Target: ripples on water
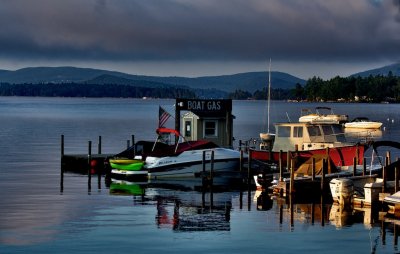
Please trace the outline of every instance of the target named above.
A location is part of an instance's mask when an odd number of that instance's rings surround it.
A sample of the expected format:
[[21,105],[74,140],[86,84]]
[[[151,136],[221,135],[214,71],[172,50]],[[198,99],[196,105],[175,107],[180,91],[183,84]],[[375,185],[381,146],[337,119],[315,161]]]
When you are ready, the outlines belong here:
[[[24,98],[0,97],[0,116],[2,120],[0,135],[0,187],[0,253],[60,253],[105,252],[174,253],[184,252],[199,253],[281,253],[322,251],[326,253],[364,253],[369,252],[392,253],[397,251],[397,222],[382,222],[376,212],[367,209],[362,211],[344,211],[330,204],[321,204],[318,199],[312,204],[291,203],[287,200],[256,197],[260,194],[249,190],[214,191],[212,197],[209,191],[203,193],[197,184],[181,183],[178,190],[175,185],[149,185],[117,183],[108,184],[102,179],[99,189],[95,175],[89,190],[87,176],[70,173],[64,174],[64,191],[60,192],[60,135],[65,134],[66,153],[87,153],[87,140],[92,140],[95,148],[98,136],[102,136],[103,153],[115,153],[125,149],[127,140],[134,134],[136,139],[154,139],[159,104],[173,114],[173,100],[86,99],[50,98]],[[323,104],[333,108],[336,113],[349,114],[350,118],[362,115],[385,123],[381,138],[400,141],[399,128],[399,105],[385,104]],[[265,128],[265,102],[255,101],[233,101],[235,145],[240,140],[248,140],[257,136]],[[319,104],[273,102],[271,106],[271,122],[297,121],[301,108],[315,108]]]

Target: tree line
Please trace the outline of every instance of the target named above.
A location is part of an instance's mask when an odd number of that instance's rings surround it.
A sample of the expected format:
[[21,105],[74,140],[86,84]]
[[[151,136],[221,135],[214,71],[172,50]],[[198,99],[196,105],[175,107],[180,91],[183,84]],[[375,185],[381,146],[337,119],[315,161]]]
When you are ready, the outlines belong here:
[[[201,90],[197,90],[186,87],[173,87],[169,86],[161,87],[141,87],[129,85],[111,84],[101,84],[64,83],[60,84],[49,83],[33,84],[18,84],[0,83],[0,96],[32,96],[55,97],[110,97],[133,98],[151,97],[156,98],[195,98],[199,97],[206,98],[228,98],[241,100],[245,99],[264,100],[267,98],[267,89],[258,90],[253,93],[239,89],[234,92],[227,95],[223,92],[216,89]],[[271,88],[271,100],[277,100],[315,101],[321,102],[324,101],[340,101],[351,102],[355,101],[364,102],[380,102],[384,101],[393,102],[400,102],[400,77],[392,75],[392,71],[386,76],[381,75],[364,77],[341,77],[337,76],[329,80],[324,80],[318,77],[309,78],[304,86],[298,83],[291,89]]]
[[16,84],[0,83],[0,96],[30,96],[53,97],[106,97],[129,98],[141,98],[145,97],[160,98],[195,98],[195,94],[191,89],[172,87],[157,87],[153,88],[129,86],[130,85],[118,85],[108,84],[102,85],[73,83],[51,84]]
[[[289,100],[321,102],[322,101],[341,101],[352,102],[356,101],[361,102],[380,102],[384,101],[393,102],[400,102],[400,77],[395,76],[390,71],[387,76],[379,75],[375,76],[361,77],[360,76],[342,77],[337,76],[329,80],[324,80],[318,77],[314,77],[307,80],[306,84],[303,86],[297,83],[293,89],[271,89],[271,99],[276,100]],[[230,98],[235,99],[267,99],[267,92],[265,88],[261,91],[256,91],[252,94],[248,92],[240,90],[237,90],[229,95]]]

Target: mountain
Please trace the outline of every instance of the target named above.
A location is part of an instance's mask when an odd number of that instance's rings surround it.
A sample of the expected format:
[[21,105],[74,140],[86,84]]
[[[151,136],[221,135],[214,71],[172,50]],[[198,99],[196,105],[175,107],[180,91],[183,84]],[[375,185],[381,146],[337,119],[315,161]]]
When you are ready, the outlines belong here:
[[5,82],[14,84],[31,83],[62,83],[79,82],[83,82],[87,80],[93,79],[101,75],[107,74],[122,77],[127,74],[122,73],[102,70],[87,68],[65,67],[28,67],[30,68],[25,68],[14,71],[0,71],[0,82]]
[[391,71],[394,76],[400,76],[400,63],[394,63],[396,64],[389,65],[379,68],[369,70],[362,72],[357,73],[350,76],[354,76],[367,77],[371,75],[374,76],[382,75],[383,76],[387,76],[390,71]]
[[[173,77],[154,77],[138,76],[137,79],[141,79],[177,85],[182,85],[199,89],[217,89],[229,92],[233,92],[239,89],[253,93],[257,90],[262,90],[268,85],[268,72],[249,72],[247,73],[242,73],[230,75],[212,76],[199,77],[195,78]],[[277,89],[275,88],[289,89],[294,88],[297,83],[304,85],[306,81],[286,73],[280,72],[271,72],[271,87]]]
[[[0,82],[15,84],[65,83],[102,84],[130,85],[139,87],[158,88],[166,87],[187,88],[193,89],[202,96],[206,96],[206,94],[225,94],[233,92],[236,90],[241,90],[253,93],[258,90],[260,91],[267,87],[268,79],[268,72],[251,72],[228,75],[196,77],[194,78],[171,76],[173,77],[167,77],[136,75],[128,74],[120,72],[88,68],[66,67],[30,67],[13,71],[5,70],[0,70]],[[307,81],[283,72],[272,71],[271,74],[271,87],[274,89],[289,89],[294,88],[297,83],[305,85]],[[356,76],[366,77],[370,75],[388,75],[390,70],[394,76],[400,76],[400,63],[394,64],[375,69],[369,70],[351,75]]]
[[[229,75],[211,76],[193,78],[181,77],[161,77],[153,76],[133,75],[120,72],[87,68],[65,67],[30,67],[12,71],[0,70],[0,82],[15,84],[32,83],[69,83],[73,82],[77,83],[104,84],[109,83],[150,87],[169,86],[188,87],[194,89],[216,89],[225,92],[233,92],[239,89],[253,93],[255,90],[261,90],[266,87],[268,80],[268,72],[252,72]],[[295,87],[296,83],[305,84],[305,80],[303,80],[283,72],[271,72],[271,80],[272,88],[278,88],[287,89]]]

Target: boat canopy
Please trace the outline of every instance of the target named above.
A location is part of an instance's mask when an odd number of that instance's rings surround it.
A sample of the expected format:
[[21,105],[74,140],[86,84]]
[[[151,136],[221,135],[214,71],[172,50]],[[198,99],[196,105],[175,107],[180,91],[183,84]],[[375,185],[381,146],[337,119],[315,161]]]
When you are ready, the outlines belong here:
[[170,133],[168,134],[173,134],[177,136],[182,136],[178,131],[174,129],[167,128],[161,127],[163,128],[157,128],[156,131],[157,134],[160,135]]

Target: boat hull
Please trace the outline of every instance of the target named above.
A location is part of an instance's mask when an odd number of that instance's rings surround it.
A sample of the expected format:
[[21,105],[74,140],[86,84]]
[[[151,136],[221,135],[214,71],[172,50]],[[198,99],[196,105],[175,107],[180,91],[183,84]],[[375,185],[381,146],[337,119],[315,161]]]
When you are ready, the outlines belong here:
[[142,161],[138,161],[133,163],[128,164],[124,163],[116,163],[110,162],[110,164],[111,168],[115,169],[131,171],[136,171],[141,170],[144,164],[144,162]]
[[380,122],[348,122],[350,123],[345,123],[345,128],[349,128],[366,129],[379,129],[382,125],[382,123]]
[[[240,173],[240,152],[235,150],[220,148],[216,148],[211,150],[194,150],[183,152],[177,156],[155,157],[147,157],[145,166],[144,167],[148,172],[149,178],[190,178],[202,176],[204,167],[204,173],[210,174],[211,167],[213,171],[213,176],[226,177],[238,177]],[[214,151],[214,156],[213,163],[211,163],[211,151]],[[203,163],[203,151],[205,151],[205,163]]]
[[148,178],[148,171],[144,170],[133,171],[129,170],[113,169],[111,171],[111,178],[113,178],[119,180],[135,181],[139,180],[143,180]]
[[366,147],[363,145],[353,145],[351,146],[335,147],[327,149],[319,149],[303,151],[288,152],[286,151],[279,152],[263,150],[250,149],[250,158],[253,160],[258,160],[264,162],[270,162],[277,163],[282,162],[284,166],[287,165],[288,155],[289,152],[289,158],[299,157],[304,158],[308,158],[318,154],[325,154],[328,152],[330,158],[336,166],[349,166],[354,164],[354,158],[357,158],[357,162],[360,163],[363,161],[365,149]]

